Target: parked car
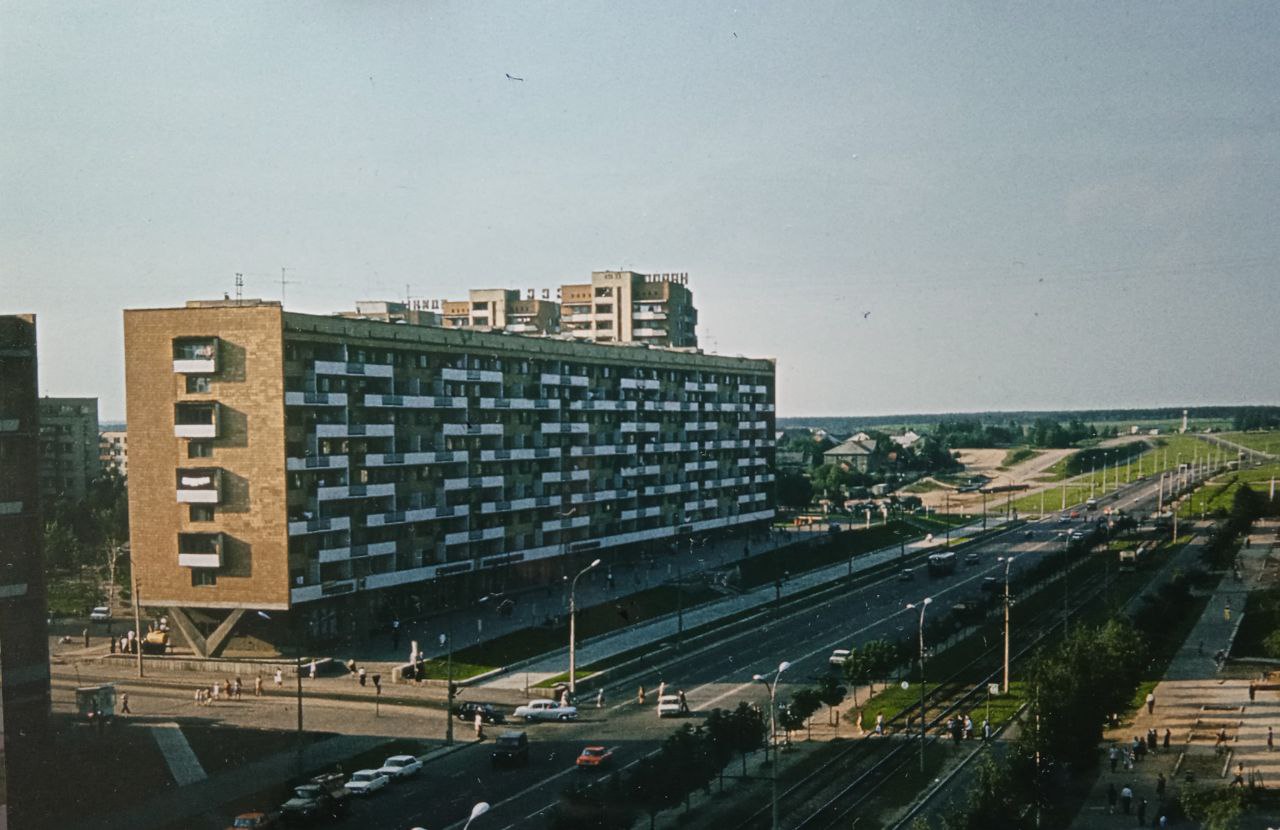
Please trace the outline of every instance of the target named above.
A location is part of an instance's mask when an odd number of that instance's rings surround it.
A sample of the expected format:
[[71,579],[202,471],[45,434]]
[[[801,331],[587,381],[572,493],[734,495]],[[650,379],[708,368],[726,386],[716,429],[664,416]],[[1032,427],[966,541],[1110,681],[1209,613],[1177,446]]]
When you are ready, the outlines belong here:
[[847,661],[850,655],[850,649],[834,649],[829,658],[829,665],[836,667],[842,667]]
[[612,751],[603,746],[586,746],[576,760],[576,765],[579,770],[598,770],[606,768],[612,765],[613,757]]
[[491,755],[491,763],[493,767],[506,766],[526,766],[529,761],[529,746],[526,733],[522,731],[508,731],[499,735],[495,742]]
[[389,777],[381,771],[370,769],[355,771],[345,785],[346,789],[354,795],[369,795],[385,787],[389,782]]
[[1071,516],[1067,513],[1063,513],[1059,515],[1058,524],[1063,524],[1071,522]]
[[530,701],[526,704],[519,706],[514,710],[513,717],[522,718],[527,722],[540,720],[555,721],[562,721],[577,720],[579,711],[573,706],[561,706],[558,702],[548,699],[536,699]]
[[112,616],[110,610],[107,606],[97,606],[92,609],[89,615],[90,622],[107,622],[111,620]]
[[387,758],[377,772],[385,775],[392,781],[412,776],[418,773],[422,768],[422,763],[413,755],[397,755]]
[[349,794],[344,785],[343,776],[335,773],[313,777],[308,783],[294,787],[293,796],[282,805],[281,812],[284,818],[294,820],[313,820],[326,817],[337,818],[346,813]]
[[914,580],[915,576],[914,570],[910,568],[904,568],[899,571],[897,579],[904,582]]
[[465,702],[454,707],[454,715],[460,720],[473,723],[477,713],[481,714],[482,722],[488,724],[502,724],[506,722],[506,716],[492,704],[477,702]]
[[260,811],[241,813],[235,817],[227,830],[265,830],[279,826],[278,813],[271,813]]
[[678,695],[671,694],[660,696],[658,703],[658,714],[660,718],[681,716],[683,712]]
[[975,552],[970,552],[965,554],[963,562],[967,565],[978,565],[981,561],[979,555]]

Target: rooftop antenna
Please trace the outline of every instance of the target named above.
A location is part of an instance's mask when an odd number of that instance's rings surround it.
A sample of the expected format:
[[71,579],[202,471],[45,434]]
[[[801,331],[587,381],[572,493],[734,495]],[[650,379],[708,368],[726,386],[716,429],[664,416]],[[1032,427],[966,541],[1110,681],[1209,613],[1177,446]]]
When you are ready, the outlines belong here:
[[280,281],[281,291],[281,305],[284,306],[286,294],[286,284],[298,284],[299,281],[289,280],[286,279],[286,267],[281,266],[281,273]]
[[235,272],[235,299],[237,304],[240,304],[242,299],[244,276],[242,272]]

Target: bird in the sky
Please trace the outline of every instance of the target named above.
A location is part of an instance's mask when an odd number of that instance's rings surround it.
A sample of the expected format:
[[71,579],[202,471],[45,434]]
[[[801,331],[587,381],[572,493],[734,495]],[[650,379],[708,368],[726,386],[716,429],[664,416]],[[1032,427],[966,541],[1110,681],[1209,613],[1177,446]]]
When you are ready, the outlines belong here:
[[868,319],[871,313],[870,311],[866,311],[863,315],[864,319]]
[[525,80],[521,77],[517,77],[510,74],[506,72],[506,78],[513,81],[519,81],[523,82]]

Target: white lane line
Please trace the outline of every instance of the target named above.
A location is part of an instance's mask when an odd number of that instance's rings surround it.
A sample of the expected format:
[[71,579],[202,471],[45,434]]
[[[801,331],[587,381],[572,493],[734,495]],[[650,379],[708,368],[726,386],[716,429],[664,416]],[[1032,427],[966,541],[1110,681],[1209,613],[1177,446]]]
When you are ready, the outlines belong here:
[[153,737],[167,764],[176,784],[181,787],[206,779],[207,775],[178,724],[171,722],[153,724],[150,728]]

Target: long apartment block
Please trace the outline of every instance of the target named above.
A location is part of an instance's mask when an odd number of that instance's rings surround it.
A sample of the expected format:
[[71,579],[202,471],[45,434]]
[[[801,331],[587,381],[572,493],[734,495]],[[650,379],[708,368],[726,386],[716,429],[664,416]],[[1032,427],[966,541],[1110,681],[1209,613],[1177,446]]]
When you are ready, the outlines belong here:
[[184,308],[125,311],[131,538],[145,605],[171,607],[181,628],[191,628],[191,609],[226,610],[229,622],[196,646],[212,652],[245,609],[299,609],[315,631],[334,619],[331,608],[374,603],[404,589],[513,566],[524,567],[592,551],[603,558],[628,546],[662,544],[679,536],[767,523],[774,515],[774,363],[768,360],[416,326],[284,312],[278,303],[247,301],[191,302]]

